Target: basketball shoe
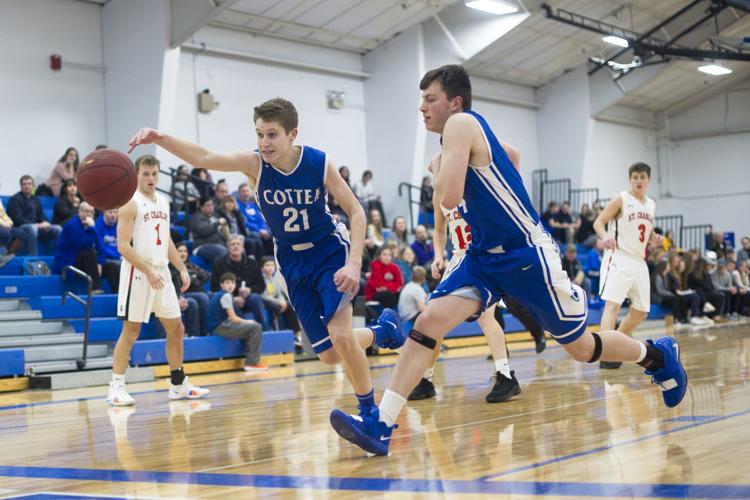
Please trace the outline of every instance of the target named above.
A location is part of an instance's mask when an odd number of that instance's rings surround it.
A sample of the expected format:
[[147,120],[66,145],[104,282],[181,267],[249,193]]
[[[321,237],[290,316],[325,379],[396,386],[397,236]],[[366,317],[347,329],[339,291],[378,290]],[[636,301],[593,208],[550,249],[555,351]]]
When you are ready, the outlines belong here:
[[436,390],[434,385],[432,381],[425,378],[421,378],[417,386],[412,390],[407,399],[410,401],[428,399],[432,398],[436,396]]
[[656,384],[660,387],[665,404],[669,407],[675,407],[681,402],[686,392],[688,381],[688,376],[680,360],[678,343],[671,337],[662,337],[655,342],[651,340],[647,340],[648,343],[663,352],[663,358],[664,366],[656,370],[646,370],[645,374],[652,377],[652,383]]
[[129,394],[126,389],[126,386],[124,382],[112,380],[109,385],[109,389],[107,399],[108,403],[113,406],[128,406],[132,405],[136,402]]
[[330,422],[336,432],[343,438],[358,446],[367,452],[374,455],[388,455],[391,435],[398,425],[388,426],[383,422],[379,420],[379,409],[375,406],[369,414],[361,415],[351,415],[337,409],[333,410],[330,416]]
[[210,389],[200,388],[191,384],[188,377],[186,376],[181,385],[173,385],[170,381],[169,386],[169,394],[168,396],[170,400],[191,399],[200,399],[205,397],[210,393]]
[[495,382],[495,383],[492,389],[485,399],[489,403],[494,403],[507,401],[514,396],[521,393],[521,388],[515,376],[515,372],[511,369],[511,377],[509,378],[505,376],[498,370],[492,378]]
[[401,347],[405,341],[405,337],[401,329],[400,318],[398,312],[390,308],[385,308],[381,314],[377,321],[377,326],[382,327],[373,329],[375,336],[374,343],[381,347],[394,350]]

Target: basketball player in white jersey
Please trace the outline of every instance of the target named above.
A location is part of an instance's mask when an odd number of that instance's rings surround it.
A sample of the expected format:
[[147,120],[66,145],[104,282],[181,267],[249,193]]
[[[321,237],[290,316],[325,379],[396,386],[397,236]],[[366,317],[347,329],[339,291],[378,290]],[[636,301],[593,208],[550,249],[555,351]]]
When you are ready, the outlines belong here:
[[[471,229],[457,207],[451,210],[445,208],[439,201],[437,197],[433,197],[435,224],[433,239],[435,254],[431,267],[431,272],[434,279],[439,279],[442,273],[444,279],[449,276],[452,270],[459,264],[471,242]],[[494,386],[485,399],[488,403],[505,402],[522,391],[513,371],[510,370],[503,329],[494,317],[497,303],[485,310],[477,320],[488,343],[495,366]],[[409,395],[408,400],[417,400],[433,398],[436,394],[432,378],[435,363],[440,353],[440,346],[434,350],[433,361],[418,384]],[[430,163],[428,170],[437,178],[440,165],[441,154],[436,154]],[[450,234],[453,252],[450,261],[446,264],[444,259],[446,244],[446,230]],[[518,150],[509,148],[511,160],[516,168],[519,168],[520,160]]]
[[[654,232],[655,201],[647,196],[651,170],[647,164],[640,162],[631,166],[628,171],[631,189],[623,192],[611,200],[595,221],[594,228],[598,236],[602,239],[605,250],[602,260],[600,276],[600,296],[605,302],[601,323],[601,330],[614,330],[621,305],[625,298],[630,299],[630,310],[617,329],[621,332],[631,336],[636,327],[645,319],[650,309],[650,284],[649,273],[645,259],[646,246],[651,240],[658,245],[662,238]],[[600,361],[600,368],[615,369],[621,366],[621,362]]]
[[185,330],[181,320],[181,313],[176,292],[170,276],[168,263],[172,263],[180,273],[183,292],[189,287],[190,278],[170,236],[169,201],[157,192],[160,161],[149,154],[136,159],[135,165],[138,177],[138,188],[130,201],[118,210],[117,244],[123,259],[121,266],[117,310],[118,318],[123,319],[123,327],[114,351],[113,374],[107,400],[112,406],[125,406],[134,404],[134,400],[127,392],[124,379],[132,348],[140,333],[141,323],[147,323],[154,312],[166,331],[166,356],[169,363],[171,376],[168,398],[172,400],[204,398],[210,390],[193,386],[183,372],[183,339]]

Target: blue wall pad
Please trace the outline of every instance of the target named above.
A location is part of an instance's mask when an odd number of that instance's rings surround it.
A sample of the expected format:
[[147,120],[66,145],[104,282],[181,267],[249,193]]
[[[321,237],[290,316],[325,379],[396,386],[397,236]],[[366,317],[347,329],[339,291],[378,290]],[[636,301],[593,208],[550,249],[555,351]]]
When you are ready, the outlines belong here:
[[[89,342],[115,342],[118,338],[122,328],[122,321],[116,318],[94,318],[90,319]],[[145,340],[154,339],[158,337],[156,325],[157,320],[153,317],[150,322],[142,325],[139,339]],[[69,322],[74,328],[77,333],[84,334],[85,320],[80,319],[78,320],[72,320]]]
[[20,375],[20,376],[24,375],[24,370],[25,358],[23,349],[0,349],[0,377],[9,376]]
[[[41,310],[44,319],[52,319],[85,317],[85,306],[69,298],[63,306],[60,296],[54,296],[47,295],[33,298],[28,301],[32,309]],[[91,310],[91,318],[103,318],[116,317],[117,313],[117,294],[92,295]]]

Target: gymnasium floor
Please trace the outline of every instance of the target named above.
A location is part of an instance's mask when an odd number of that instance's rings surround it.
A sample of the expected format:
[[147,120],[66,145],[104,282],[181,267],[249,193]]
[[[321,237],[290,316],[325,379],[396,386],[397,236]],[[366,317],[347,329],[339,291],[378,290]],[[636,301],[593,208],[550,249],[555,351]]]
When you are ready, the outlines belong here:
[[[524,390],[513,402],[491,405],[484,402],[492,369],[484,346],[449,350],[436,369],[439,399],[411,404],[401,418],[390,457],[366,458],[360,450],[340,439],[327,424],[329,411],[336,406],[354,409],[344,373],[315,362],[274,369],[264,376],[236,372],[193,377],[194,381],[212,387],[210,400],[167,402],[164,382],[131,385],[138,407],[110,409],[105,403],[103,388],[54,392],[29,392],[0,395],[0,498],[67,498],[80,495],[107,498],[446,498],[750,498],[750,385],[748,381],[749,323],[678,335],[691,382],[687,397],[677,409],[664,408],[659,392],[634,365],[610,372],[570,361],[553,341],[541,357],[527,349],[512,352],[511,361]],[[395,357],[373,358],[376,391],[384,390]]]

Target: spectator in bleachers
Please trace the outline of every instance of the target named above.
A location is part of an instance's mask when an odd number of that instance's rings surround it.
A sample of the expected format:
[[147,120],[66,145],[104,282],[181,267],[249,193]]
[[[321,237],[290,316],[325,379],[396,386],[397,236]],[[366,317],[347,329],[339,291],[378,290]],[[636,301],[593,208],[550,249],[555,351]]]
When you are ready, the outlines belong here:
[[721,312],[724,307],[724,295],[716,290],[713,286],[709,273],[710,273],[709,266],[716,266],[717,260],[716,252],[708,251],[705,259],[699,257],[695,262],[693,267],[688,273],[688,287],[696,291],[701,299],[701,305],[702,311],[715,321],[722,321]]
[[369,222],[366,229],[366,237],[364,242],[367,249],[371,256],[374,256],[383,245],[385,240],[383,233],[383,222],[381,214],[376,208],[369,211]]
[[382,204],[380,200],[380,196],[374,192],[374,187],[372,183],[373,175],[370,170],[365,170],[362,175],[361,181],[354,184],[352,187],[353,192],[365,209],[367,211],[374,209],[378,210],[381,214],[382,217],[385,217]]
[[750,237],[746,236],[741,239],[741,246],[737,254],[737,264],[738,269],[742,261],[746,261],[750,265]]
[[101,280],[97,262],[97,255],[98,239],[93,218],[95,209],[85,201],[79,205],[77,213],[64,227],[58,241],[52,267],[52,271],[56,274],[61,273],[64,267],[72,265],[89,275],[93,281],[93,290],[101,293]]
[[391,228],[391,231],[385,241],[397,241],[399,248],[399,252],[410,245],[407,222],[405,218],[401,216],[398,216],[394,218]]
[[174,191],[173,198],[176,211],[185,211],[189,213],[194,213],[197,209],[197,205],[200,198],[200,193],[190,179],[187,165],[180,165],[177,169],[175,177]]
[[672,254],[669,260],[669,266],[668,279],[666,284],[668,288],[677,298],[678,307],[680,311],[679,319],[683,323],[687,323],[687,312],[691,312],[689,321],[691,324],[699,326],[713,323],[713,321],[706,317],[702,317],[701,300],[699,295],[695,290],[688,288],[687,284],[686,261],[680,254]]
[[563,243],[573,243],[575,233],[580,223],[574,219],[569,201],[562,202],[562,205],[554,220],[557,222],[557,226],[553,225],[557,230],[557,233],[559,237],[559,241]]
[[401,250],[399,254],[393,253],[398,256],[392,260],[398,266],[401,272],[404,283],[409,283],[412,279],[413,271],[413,267],[417,265],[416,260],[416,255],[411,247],[407,246]]
[[28,248],[29,240],[32,236],[30,230],[15,227],[13,221],[6,212],[1,199],[0,201],[0,247],[6,247],[6,253],[0,257],[0,267],[4,266],[14,258],[15,253],[24,248]]
[[561,260],[562,260],[562,268],[568,275],[571,281],[583,288],[587,295],[590,296],[591,292],[591,285],[590,281],[583,272],[582,267],[577,257],[577,249],[575,244],[568,244],[565,249],[565,253]]
[[[182,281],[180,277],[180,273],[171,262],[168,266],[173,284],[178,296],[178,303],[180,308],[182,321],[185,328],[185,333],[191,337],[201,335],[200,307],[198,303],[195,299],[187,297],[180,291],[182,287]],[[160,325],[160,329],[164,332],[161,334],[165,337],[166,333]]]
[[365,296],[368,301],[377,301],[385,307],[392,308],[396,308],[398,301],[397,296],[404,282],[399,268],[396,264],[392,262],[392,254],[390,249],[383,247],[380,251],[376,260],[371,263],[371,273],[365,289]]
[[[741,260],[737,268],[732,271],[734,282],[742,294],[746,297],[750,297],[750,265],[747,260]],[[741,315],[750,316],[750,306],[747,302],[748,299],[746,298],[745,306],[739,311]]]
[[725,240],[724,231],[714,231],[711,229],[708,233],[708,249],[717,253],[718,258],[724,257],[727,249],[730,248],[729,242]]
[[575,235],[575,240],[577,244],[582,244],[587,248],[592,248],[596,244],[597,236],[593,225],[596,218],[593,211],[587,203],[582,204],[579,216],[579,225]]
[[298,334],[301,329],[296,313],[292,307],[276,271],[275,258],[271,256],[264,256],[261,260],[261,270],[265,283],[265,289],[262,294],[262,298],[266,307],[273,315],[278,325],[280,316],[284,318],[286,328],[291,330]]
[[225,199],[227,199],[230,195],[229,187],[227,181],[224,179],[220,179],[216,184],[214,188],[214,198],[213,196],[214,205],[217,211],[220,210]]
[[420,209],[419,209],[423,223],[429,227],[434,227],[434,211],[433,202],[434,188],[432,184],[432,175],[425,175],[423,178],[420,190]]
[[25,175],[20,178],[21,190],[10,198],[7,211],[13,222],[14,226],[30,233],[28,240],[27,255],[38,255],[38,242],[55,241],[63,229],[58,225],[52,225],[47,221],[39,200],[34,194],[34,182],[31,176]]
[[74,179],[79,165],[79,155],[77,150],[73,147],[69,147],[58,161],[45,184],[52,190],[53,196],[59,197],[62,189],[63,182],[70,179]]
[[351,189],[350,172],[350,171],[348,167],[344,165],[343,164],[340,168],[339,166],[339,172],[342,178]]
[[[743,276],[737,268],[735,260],[727,260],[726,265],[726,270],[732,278],[732,285],[737,289],[737,293],[735,296],[735,303],[733,312],[735,316],[740,315],[747,316],[748,306],[750,302],[750,287],[747,280],[748,276],[745,272],[743,281]],[[744,268],[747,269],[747,264],[745,263]]]
[[60,196],[58,197],[54,207],[52,223],[57,225],[64,226],[71,218],[77,214],[78,208],[81,202],[78,192],[77,183],[75,179],[67,179],[62,183],[62,187],[60,191]]
[[735,316],[737,313],[739,293],[738,287],[734,286],[732,275],[727,270],[727,261],[722,258],[717,260],[717,265],[712,268],[709,272],[712,284],[716,290],[724,295],[724,307],[720,311],[723,316]]
[[413,269],[413,277],[403,288],[400,293],[398,301],[398,309],[399,315],[402,321],[414,321],[419,314],[426,308],[426,304],[427,294],[423,287],[426,276],[426,271],[424,267],[416,265]]
[[235,302],[241,311],[252,313],[256,321],[263,325],[264,331],[268,329],[266,318],[266,309],[261,295],[265,289],[265,282],[262,276],[258,262],[254,258],[250,258],[245,254],[243,237],[239,235],[233,235],[228,242],[228,253],[214,262],[212,269],[211,291],[218,291],[220,287],[219,277],[225,273],[229,272],[235,275],[239,283],[235,290]]
[[554,201],[549,202],[547,210],[543,212],[540,218],[543,226],[547,231],[551,235],[558,241],[555,230],[557,228],[557,224],[556,217],[560,210],[560,207],[558,203]]
[[595,242],[594,247],[590,249],[586,256],[587,262],[587,276],[591,283],[592,294],[597,296],[599,292],[600,278],[601,260],[603,253],[603,241],[598,237]]
[[217,260],[223,258],[227,253],[225,232],[221,229],[228,224],[226,219],[217,217],[214,213],[214,203],[212,199],[208,198],[202,198],[199,203],[200,210],[191,216],[190,226],[195,246],[194,250],[194,254],[199,256],[211,265]]
[[434,259],[435,254],[433,244],[428,239],[428,235],[426,227],[423,225],[418,225],[415,230],[415,241],[410,245],[416,256],[417,264],[427,267],[430,262]]
[[247,236],[246,237],[262,244],[264,251],[264,255],[273,255],[273,239],[269,229],[262,215],[255,199],[255,195],[246,182],[239,186],[238,193],[238,207],[244,218]]
[[[328,205],[329,209],[336,219],[349,227],[348,217],[330,191],[328,194]],[[345,166],[339,167],[339,172],[341,176],[351,189],[351,185],[349,180],[350,176],[349,168]]]
[[674,232],[672,229],[668,229],[664,235],[662,241],[662,247],[665,252],[667,252],[675,246]]
[[259,239],[252,239],[248,237],[248,233],[243,215],[237,207],[237,203],[232,196],[227,196],[222,202],[221,208],[217,214],[218,217],[223,218],[228,221],[225,230],[227,239],[232,235],[238,234],[243,236],[246,254],[254,257],[258,263],[264,254],[263,242]]
[[232,339],[242,339],[245,344],[245,371],[254,372],[267,370],[267,366],[260,361],[263,327],[256,321],[241,318],[237,313],[233,296],[236,286],[236,277],[230,272],[221,275],[219,281],[222,290],[214,294],[211,300],[208,311],[208,327],[213,334]]
[[661,306],[666,312],[667,316],[673,316],[674,326],[678,327],[686,323],[687,319],[682,313],[679,303],[677,295],[671,291],[669,285],[670,273],[669,262],[662,260],[656,264],[655,272],[651,274],[651,299],[653,303]]
[[214,195],[214,189],[207,170],[202,168],[193,168],[191,172],[192,178],[192,182],[200,195],[199,200],[206,198],[211,199]]
[[117,246],[117,231],[118,209],[110,209],[101,213],[97,219],[95,228],[98,240],[97,255],[98,263],[100,267],[102,277],[107,279],[113,292],[117,293],[119,286],[119,279],[120,267],[122,259]]
[[209,273],[189,260],[189,251],[186,244],[182,243],[176,246],[177,251],[180,258],[185,265],[188,274],[190,278],[190,284],[188,288],[184,293],[186,297],[194,299],[198,304],[201,329],[200,334],[205,336],[208,332],[206,318],[209,301],[209,296],[206,290],[206,285],[209,284],[211,277]]

